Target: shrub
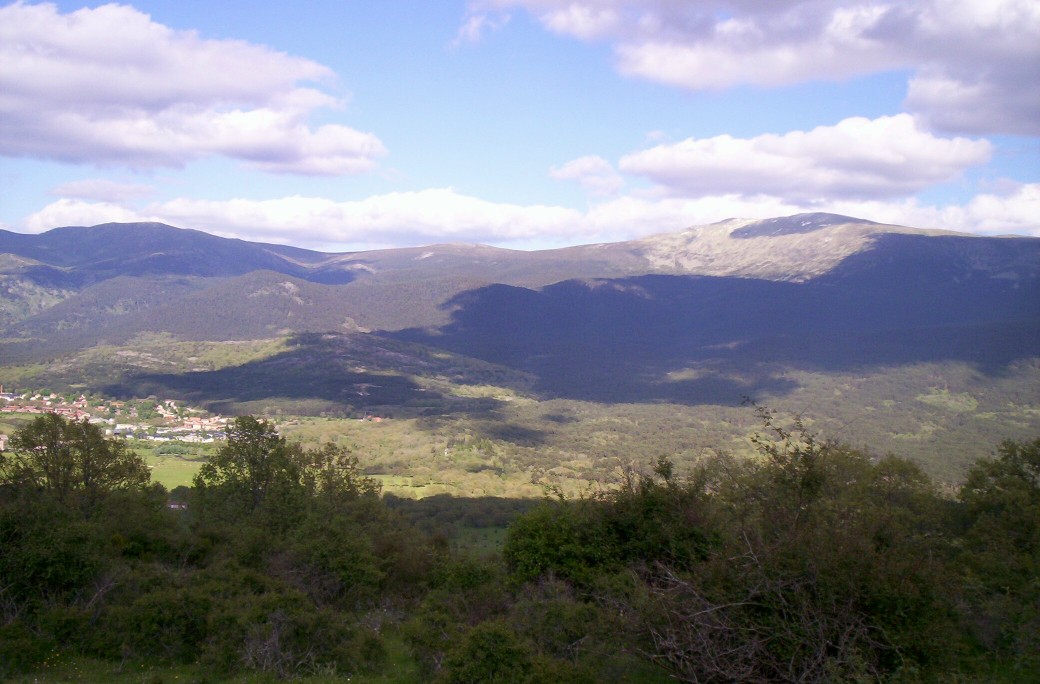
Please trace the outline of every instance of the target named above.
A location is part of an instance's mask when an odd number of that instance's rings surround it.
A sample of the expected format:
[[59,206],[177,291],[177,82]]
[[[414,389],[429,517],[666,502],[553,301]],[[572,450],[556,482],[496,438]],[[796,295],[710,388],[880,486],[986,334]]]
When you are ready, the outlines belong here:
[[515,684],[527,680],[534,670],[533,655],[529,647],[502,621],[489,621],[480,624],[470,630],[458,645],[446,657],[443,670],[437,681],[443,684],[469,684],[488,683]]

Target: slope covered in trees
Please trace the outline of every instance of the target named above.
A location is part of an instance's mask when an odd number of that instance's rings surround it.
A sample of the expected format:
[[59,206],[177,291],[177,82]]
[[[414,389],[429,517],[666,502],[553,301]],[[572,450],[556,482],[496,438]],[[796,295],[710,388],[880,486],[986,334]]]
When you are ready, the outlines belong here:
[[245,674],[279,677],[320,674],[327,680],[384,681],[396,667],[396,681],[476,682],[1025,681],[1038,670],[1040,535],[1040,441],[1002,444],[995,456],[975,464],[958,493],[941,492],[916,466],[895,457],[874,458],[842,445],[820,442],[799,424],[782,425],[766,411],[757,460],[718,458],[680,478],[667,458],[655,461],[652,474],[627,473],[618,486],[576,498],[553,496],[512,522],[501,558],[462,554],[442,534],[423,532],[380,498],[378,484],[360,474],[358,456],[331,445],[308,449],[288,441],[264,421],[245,416],[234,421],[228,441],[177,500],[188,502],[188,510],[167,509],[167,493],[147,480],[134,456],[85,425],[43,416],[18,432],[0,465],[0,677],[29,672],[44,678],[66,658],[88,657],[115,675],[128,665],[187,668],[203,679]]

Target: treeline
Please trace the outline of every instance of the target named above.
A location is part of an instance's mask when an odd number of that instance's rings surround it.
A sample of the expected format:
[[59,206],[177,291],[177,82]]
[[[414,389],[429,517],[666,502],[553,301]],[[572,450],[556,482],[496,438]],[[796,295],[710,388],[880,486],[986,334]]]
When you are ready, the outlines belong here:
[[914,464],[894,457],[874,458],[841,445],[819,442],[798,423],[786,428],[764,411],[758,459],[718,458],[679,478],[668,459],[658,459],[651,474],[627,473],[620,487],[575,498],[553,495],[537,506],[482,500],[479,507],[498,523],[515,514],[500,558],[471,557],[455,549],[443,529],[479,523],[461,502],[439,498],[422,504],[383,499],[376,482],[362,475],[355,455],[333,445],[309,449],[287,442],[268,422],[245,416],[234,421],[227,441],[197,475],[185,510],[170,510],[166,491],[151,482],[141,459],[91,425],[43,415],[14,435],[0,462],[0,678],[37,671],[56,654],[125,663],[195,664],[200,681],[251,673],[284,678],[317,673],[359,680],[386,675],[402,647],[416,682],[642,682],[1029,681],[1040,669],[1040,443],[1003,443],[995,457],[974,464],[958,493],[941,492]]

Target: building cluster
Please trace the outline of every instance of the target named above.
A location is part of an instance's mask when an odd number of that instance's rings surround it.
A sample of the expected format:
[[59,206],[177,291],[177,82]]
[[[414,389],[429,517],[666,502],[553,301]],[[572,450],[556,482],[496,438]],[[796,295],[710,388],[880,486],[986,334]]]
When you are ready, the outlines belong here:
[[93,415],[88,409],[86,397],[82,395],[75,401],[69,402],[55,394],[44,395],[27,393],[21,395],[2,392],[2,385],[0,385],[0,412],[7,413],[22,413],[35,414],[52,413],[60,415],[76,420],[90,419]]
[[[159,400],[153,405],[148,405],[154,418],[142,419],[138,407],[142,402],[135,403],[100,399],[91,400],[84,395],[71,399],[52,393],[27,392],[20,394],[5,392],[0,384],[0,413],[39,414],[53,413],[78,421],[86,420],[92,423],[105,426],[107,435],[163,441],[208,442],[224,439],[228,419],[219,415],[207,417],[201,409],[179,406],[175,400]],[[6,436],[1,436],[0,451],[6,446]]]

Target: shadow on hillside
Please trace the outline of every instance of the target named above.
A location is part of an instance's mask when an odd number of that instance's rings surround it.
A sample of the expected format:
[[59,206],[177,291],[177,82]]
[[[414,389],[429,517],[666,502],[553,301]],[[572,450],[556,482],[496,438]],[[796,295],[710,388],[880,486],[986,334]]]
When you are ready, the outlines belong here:
[[[453,311],[451,323],[435,331],[412,329],[393,334],[394,338],[436,346],[535,375],[537,390],[549,396],[608,402],[669,402],[691,404],[735,404],[763,393],[783,395],[797,386],[782,375],[785,367],[847,372],[866,367],[950,360],[970,362],[983,372],[996,375],[1017,358],[1040,355],[1040,287],[1036,274],[1037,244],[993,241],[966,243],[968,239],[889,235],[872,250],[854,255],[826,276],[801,284],[739,278],[650,275],[611,280],[561,282],[538,291],[496,284],[460,295],[447,304]],[[997,278],[973,266],[977,259],[999,260],[1003,269]]]
[[460,398],[447,396],[420,385],[409,377],[410,364],[423,364],[422,360],[406,356],[392,346],[400,343],[364,335],[303,333],[292,337],[290,349],[269,357],[215,370],[180,373],[142,373],[129,376],[102,389],[107,395],[123,398],[151,396],[178,398],[217,412],[234,413],[249,410],[260,404],[285,409],[287,413],[302,406],[336,414],[373,413],[384,416],[389,412],[420,416],[450,412],[479,416],[492,415],[503,402],[490,398]]

